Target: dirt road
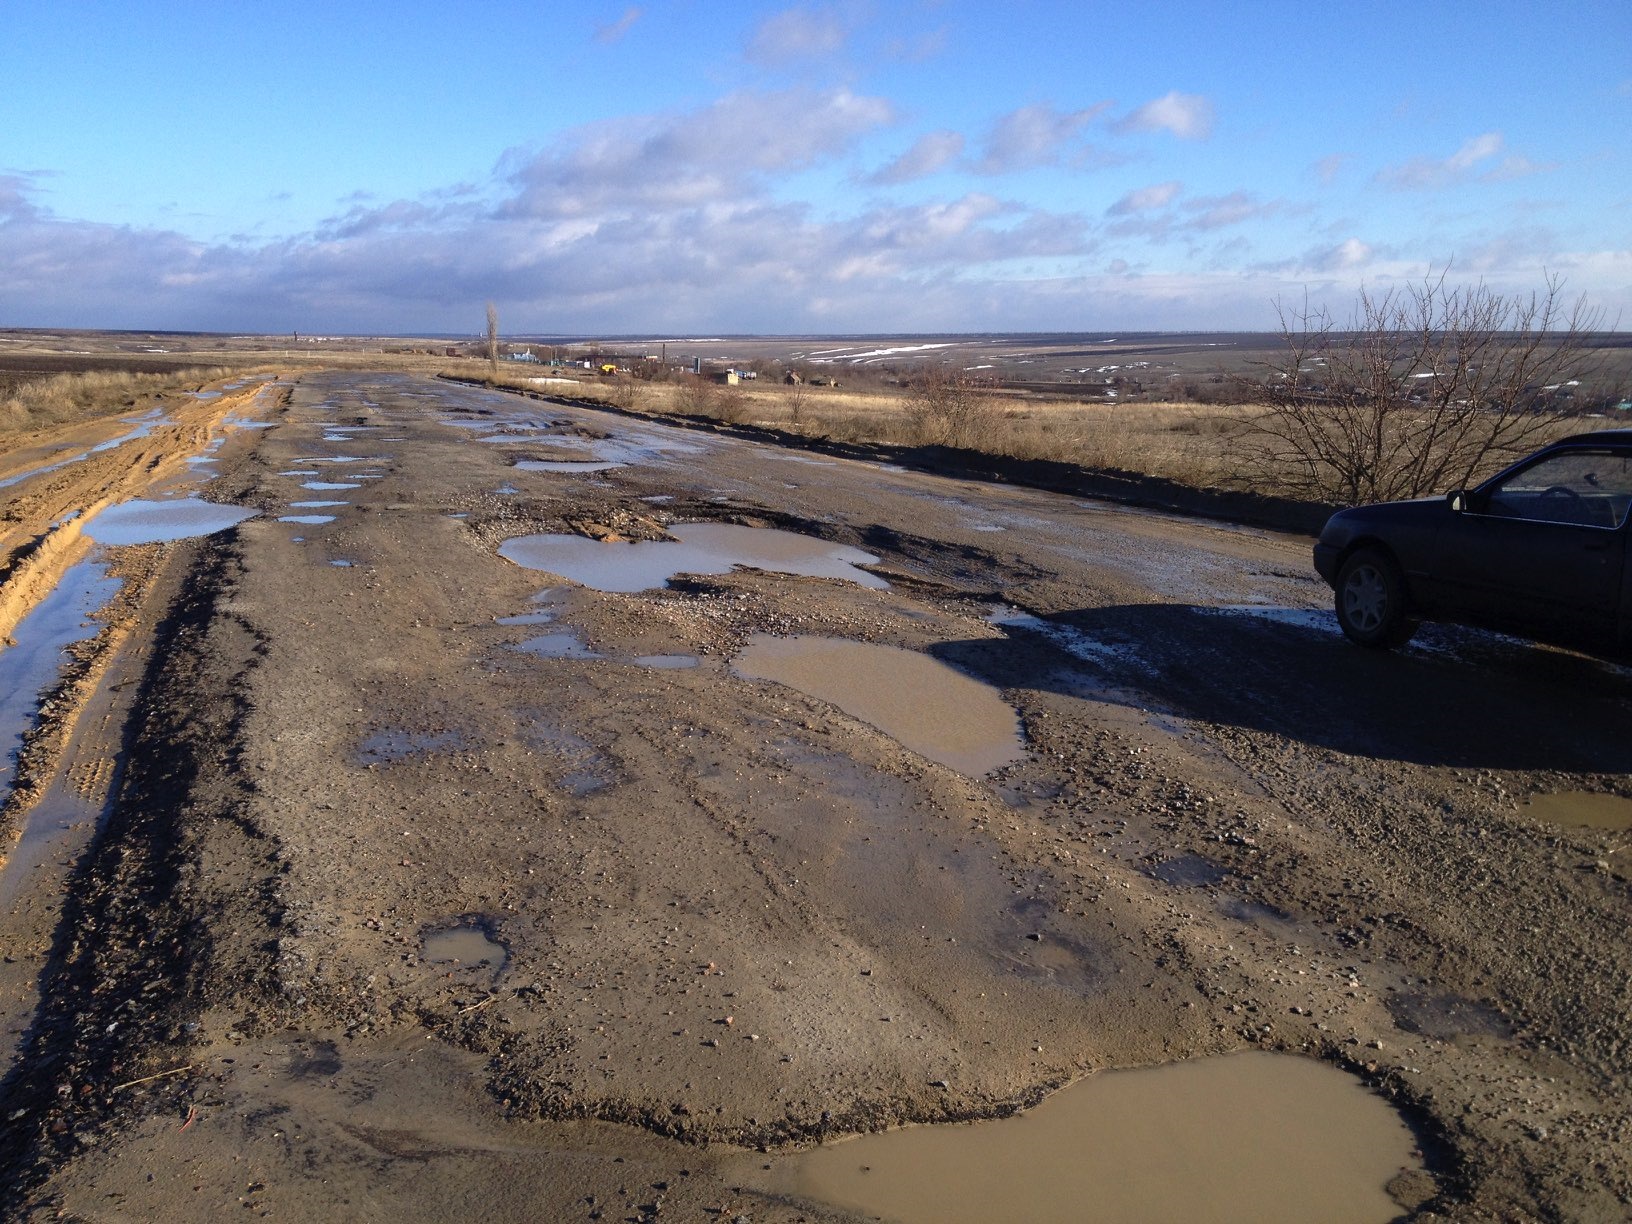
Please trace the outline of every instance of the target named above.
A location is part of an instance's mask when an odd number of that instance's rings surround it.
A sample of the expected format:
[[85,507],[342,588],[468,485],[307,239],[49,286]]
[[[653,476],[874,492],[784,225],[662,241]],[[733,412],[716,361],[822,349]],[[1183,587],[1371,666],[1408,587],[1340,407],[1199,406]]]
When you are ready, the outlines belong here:
[[1091,1072],[1259,1049],[1306,1056],[1352,1071],[1403,1111],[1422,1154],[1387,1185],[1396,1209],[1422,1218],[1619,1220],[1632,1209],[1628,1081],[1632,995],[1626,813],[1632,790],[1632,676],[1592,661],[1487,636],[1429,629],[1404,653],[1376,658],[1340,638],[1306,540],[768,447],[752,441],[404,376],[303,375],[258,429],[222,448],[206,496],[261,512],[231,531],[120,553],[152,558],[122,710],[123,764],[99,840],[71,872],[34,1022],[4,1086],[0,1170],[12,1213],[99,1219],[205,1219],[241,1205],[292,1219],[852,1219],[792,1179],[798,1149],[896,1123],[999,1117]]

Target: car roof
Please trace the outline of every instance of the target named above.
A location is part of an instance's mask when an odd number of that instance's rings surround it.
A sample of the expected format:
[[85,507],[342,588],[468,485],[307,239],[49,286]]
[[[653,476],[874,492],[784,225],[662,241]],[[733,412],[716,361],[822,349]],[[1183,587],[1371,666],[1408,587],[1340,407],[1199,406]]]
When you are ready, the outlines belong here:
[[1603,445],[1632,446],[1632,429],[1606,429],[1564,437],[1551,444],[1549,448],[1574,445]]

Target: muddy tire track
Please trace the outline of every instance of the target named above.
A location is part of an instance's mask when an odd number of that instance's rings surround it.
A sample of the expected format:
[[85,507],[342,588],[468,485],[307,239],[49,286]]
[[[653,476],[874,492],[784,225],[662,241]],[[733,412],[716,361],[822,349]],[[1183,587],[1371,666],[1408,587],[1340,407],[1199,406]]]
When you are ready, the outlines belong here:
[[[255,995],[266,979],[265,933],[277,922],[272,852],[265,840],[239,818],[242,792],[230,773],[242,707],[238,691],[211,683],[211,675],[243,675],[253,667],[257,644],[252,630],[218,612],[218,602],[230,595],[237,559],[230,541],[198,545],[196,563],[168,567],[154,599],[169,609],[153,630],[154,646],[122,747],[127,763],[112,811],[71,882],[47,974],[42,1007],[4,1092],[10,1109],[0,1126],[0,1213],[38,1209],[29,1197],[52,1166],[118,1132],[123,1119],[159,1110],[184,1116],[193,1088],[189,1074],[165,1074],[188,1064],[187,1034],[206,977]],[[239,860],[238,889],[214,889],[197,868],[205,855]]]

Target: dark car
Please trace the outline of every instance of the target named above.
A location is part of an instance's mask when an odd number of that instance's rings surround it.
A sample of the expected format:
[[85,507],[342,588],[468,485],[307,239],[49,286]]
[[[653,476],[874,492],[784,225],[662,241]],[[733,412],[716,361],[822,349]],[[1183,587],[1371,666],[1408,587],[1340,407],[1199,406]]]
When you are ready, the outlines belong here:
[[1517,463],[1471,491],[1459,490],[1440,498],[1375,504],[1339,511],[1329,519],[1314,550],[1315,567],[1334,590],[1337,617],[1346,636],[1366,647],[1393,647],[1408,641],[1420,620],[1446,621],[1486,627],[1611,658],[1632,659],[1632,568],[1628,567],[1629,508],[1632,504],[1632,429],[1587,433],[1562,439]]

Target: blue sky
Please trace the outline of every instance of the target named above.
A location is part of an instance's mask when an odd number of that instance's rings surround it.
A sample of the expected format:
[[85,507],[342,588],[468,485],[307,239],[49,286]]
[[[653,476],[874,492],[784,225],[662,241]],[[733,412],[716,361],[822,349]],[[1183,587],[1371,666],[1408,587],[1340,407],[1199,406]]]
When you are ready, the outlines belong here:
[[1325,301],[1344,316],[1359,285],[1381,289],[1450,265],[1452,279],[1528,294],[1551,272],[1622,327],[1632,326],[1632,4],[1484,3],[975,3],[962,0],[839,0],[828,4],[423,2],[219,4],[0,0],[0,325],[373,333],[479,331],[490,299],[507,333],[1017,331],[1273,328],[1276,302]]

